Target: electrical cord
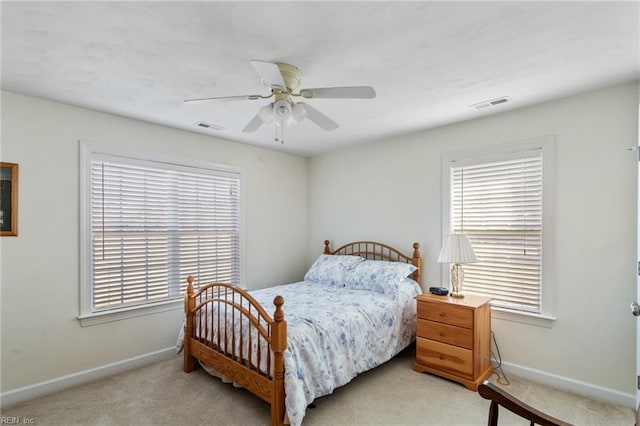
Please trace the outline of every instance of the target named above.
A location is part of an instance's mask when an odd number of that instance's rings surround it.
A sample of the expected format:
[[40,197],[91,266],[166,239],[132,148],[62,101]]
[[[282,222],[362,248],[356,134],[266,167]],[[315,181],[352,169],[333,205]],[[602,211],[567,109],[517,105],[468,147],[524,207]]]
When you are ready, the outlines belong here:
[[497,374],[497,383],[504,385],[509,385],[510,383],[506,375],[502,369],[502,361],[501,356],[494,332],[491,329],[491,334],[494,346],[495,346],[497,357],[495,355],[492,347],[491,351],[492,359],[496,360],[496,365],[492,365],[493,369],[493,374]]

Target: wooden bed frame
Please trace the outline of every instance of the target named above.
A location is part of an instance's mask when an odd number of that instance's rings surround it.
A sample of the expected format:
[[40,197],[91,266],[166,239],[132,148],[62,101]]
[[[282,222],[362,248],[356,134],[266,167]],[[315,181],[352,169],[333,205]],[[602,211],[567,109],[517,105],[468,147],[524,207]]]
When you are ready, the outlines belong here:
[[[192,372],[196,367],[196,360],[203,362],[238,385],[245,388],[271,405],[271,425],[283,425],[285,411],[284,370],[283,354],[287,347],[287,326],[282,308],[285,298],[278,296],[274,298],[275,311],[272,319],[264,309],[247,291],[227,284],[219,283],[206,285],[194,292],[193,277],[189,276],[185,304],[186,323],[184,345],[184,372]],[[323,253],[329,255],[356,255],[372,260],[381,260],[410,263],[418,267],[412,278],[420,284],[422,271],[419,242],[413,244],[413,256],[408,256],[394,248],[381,243],[366,241],[348,243],[335,250],[331,250],[329,241],[325,240]],[[243,333],[238,333],[240,337],[236,338],[236,332],[227,337],[226,327],[219,327],[230,322],[232,330],[248,331],[248,342],[243,342]],[[206,339],[207,333],[215,329],[220,330],[215,339]],[[198,318],[209,318],[209,321],[199,321]],[[252,352],[252,346],[258,349]]]

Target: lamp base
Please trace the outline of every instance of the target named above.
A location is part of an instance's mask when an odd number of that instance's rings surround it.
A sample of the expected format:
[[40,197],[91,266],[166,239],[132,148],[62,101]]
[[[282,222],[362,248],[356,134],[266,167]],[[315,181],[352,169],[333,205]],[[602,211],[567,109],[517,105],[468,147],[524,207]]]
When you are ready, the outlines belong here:
[[451,284],[452,290],[450,293],[451,297],[458,298],[464,298],[464,295],[462,291],[462,287],[464,276],[464,272],[460,263],[454,263],[451,268]]

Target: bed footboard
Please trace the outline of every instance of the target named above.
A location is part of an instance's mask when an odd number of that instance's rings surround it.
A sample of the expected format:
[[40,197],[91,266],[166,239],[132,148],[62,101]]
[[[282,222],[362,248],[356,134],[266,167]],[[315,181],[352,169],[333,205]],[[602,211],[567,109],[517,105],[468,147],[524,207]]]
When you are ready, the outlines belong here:
[[275,311],[272,319],[263,307],[245,290],[226,284],[219,283],[206,285],[194,292],[193,277],[189,276],[187,292],[185,298],[185,312],[186,318],[184,348],[184,372],[191,372],[196,368],[196,360],[206,363],[238,385],[244,387],[257,396],[271,404],[271,425],[282,425],[284,420],[284,361],[283,354],[287,346],[287,327],[282,308],[284,300],[280,295],[274,299]]

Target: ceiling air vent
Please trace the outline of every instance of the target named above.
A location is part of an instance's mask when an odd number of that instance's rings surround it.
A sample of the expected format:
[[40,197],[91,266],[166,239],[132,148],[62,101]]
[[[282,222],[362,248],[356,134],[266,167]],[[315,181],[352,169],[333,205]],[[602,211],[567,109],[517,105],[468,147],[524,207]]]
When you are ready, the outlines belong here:
[[208,130],[214,130],[219,131],[224,130],[224,127],[222,126],[204,122],[199,122],[195,124],[197,127]]
[[506,103],[512,100],[511,99],[511,98],[507,96],[503,96],[503,97],[490,100],[478,103],[469,106],[477,110],[483,109],[489,107],[495,106]]

